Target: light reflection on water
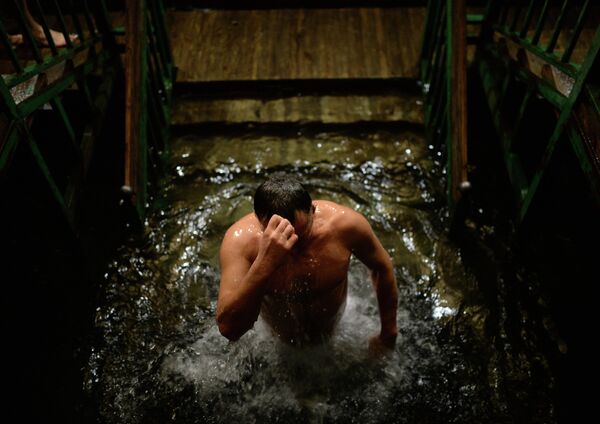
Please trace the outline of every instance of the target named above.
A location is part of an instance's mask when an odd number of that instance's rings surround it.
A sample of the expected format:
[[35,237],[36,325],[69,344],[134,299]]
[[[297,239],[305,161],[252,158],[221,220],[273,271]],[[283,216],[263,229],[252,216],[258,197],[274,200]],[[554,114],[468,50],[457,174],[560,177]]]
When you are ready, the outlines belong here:
[[[440,175],[420,134],[376,132],[357,136],[327,133],[281,138],[275,135],[210,136],[202,138],[191,135],[173,141],[173,174],[158,204],[165,205],[150,217],[145,240],[124,245],[106,277],[105,296],[96,316],[101,339],[90,356],[88,389],[97,399],[99,412],[106,423],[171,422],[191,423],[250,422],[463,422],[502,421],[502,405],[493,400],[478,364],[461,353],[460,337],[448,336],[449,321],[473,295],[472,277],[464,272],[458,251],[447,241],[439,221]],[[299,176],[315,198],[326,198],[352,207],[366,215],[394,261],[400,292],[398,345],[390,358],[373,362],[367,355],[367,340],[379,330],[378,311],[366,267],[352,260],[349,275],[349,300],[335,337],[322,346],[298,349],[285,346],[273,338],[261,320],[238,343],[230,343],[217,332],[214,315],[218,284],[218,246],[227,227],[251,210],[253,192],[266,175],[283,171]],[[486,311],[474,308],[483,317]]]

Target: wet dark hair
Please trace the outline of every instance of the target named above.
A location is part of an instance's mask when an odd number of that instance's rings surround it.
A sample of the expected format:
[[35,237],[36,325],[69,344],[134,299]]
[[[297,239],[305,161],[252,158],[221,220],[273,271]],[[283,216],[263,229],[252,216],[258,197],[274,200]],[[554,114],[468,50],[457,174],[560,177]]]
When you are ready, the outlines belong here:
[[294,223],[296,211],[310,213],[312,206],[312,200],[310,195],[306,189],[297,179],[287,176],[274,176],[261,184],[257,189],[254,196],[254,210],[256,215],[260,222],[266,224],[275,213],[289,220],[292,224]]

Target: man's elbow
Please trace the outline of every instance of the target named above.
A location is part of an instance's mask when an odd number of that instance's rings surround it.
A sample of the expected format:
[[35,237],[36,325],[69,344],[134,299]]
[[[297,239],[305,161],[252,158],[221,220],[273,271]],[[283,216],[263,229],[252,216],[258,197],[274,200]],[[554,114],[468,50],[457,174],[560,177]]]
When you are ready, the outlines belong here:
[[235,325],[230,322],[223,316],[225,314],[217,314],[217,323],[219,331],[222,335],[230,341],[234,342],[240,339],[247,331],[247,329],[243,329]]
[[242,332],[236,331],[230,327],[228,326],[223,325],[219,325],[219,330],[222,336],[223,336],[232,342],[239,340],[243,334]]

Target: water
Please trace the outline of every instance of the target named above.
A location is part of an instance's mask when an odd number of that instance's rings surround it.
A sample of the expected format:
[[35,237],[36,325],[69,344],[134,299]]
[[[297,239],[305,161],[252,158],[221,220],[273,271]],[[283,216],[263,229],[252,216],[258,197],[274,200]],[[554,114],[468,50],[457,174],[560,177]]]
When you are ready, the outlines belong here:
[[[302,131],[284,134],[249,130],[240,132],[183,136],[173,141],[172,172],[147,223],[145,239],[124,245],[107,273],[96,321],[100,339],[91,348],[86,389],[95,402],[101,422],[112,423],[350,422],[365,423],[512,422],[511,407],[500,384],[502,370],[484,328],[490,312],[479,295],[474,277],[465,270],[459,250],[447,238],[441,218],[444,214],[442,176],[436,152],[426,146],[420,133],[375,131],[360,133]],[[374,361],[367,353],[368,339],[379,330],[378,309],[367,269],[355,259],[350,263],[348,304],[335,336],[322,346],[299,348],[287,346],[272,337],[261,320],[236,343],[229,343],[217,330],[214,318],[219,277],[218,250],[225,229],[252,209],[252,193],[265,177],[281,171],[300,177],[315,198],[334,200],[364,213],[393,259],[399,286],[398,337],[396,348],[389,358]],[[545,404],[541,405],[540,423],[553,417]]]

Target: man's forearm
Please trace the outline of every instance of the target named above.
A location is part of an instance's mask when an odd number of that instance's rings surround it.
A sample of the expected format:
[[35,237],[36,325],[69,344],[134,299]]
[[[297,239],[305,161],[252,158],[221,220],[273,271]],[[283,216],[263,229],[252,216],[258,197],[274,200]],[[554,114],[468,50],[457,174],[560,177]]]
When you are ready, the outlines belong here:
[[395,277],[393,269],[383,268],[384,269],[372,271],[372,276],[373,282],[376,292],[380,314],[381,324],[381,338],[395,341],[397,333],[397,322],[396,318],[398,299],[398,291]]
[[232,293],[227,298],[222,300],[222,304],[218,305],[217,316],[217,321],[219,329],[224,336],[233,341],[238,339],[250,329],[251,329],[259,314],[265,287],[271,274],[258,257],[239,284],[239,289]]

